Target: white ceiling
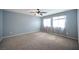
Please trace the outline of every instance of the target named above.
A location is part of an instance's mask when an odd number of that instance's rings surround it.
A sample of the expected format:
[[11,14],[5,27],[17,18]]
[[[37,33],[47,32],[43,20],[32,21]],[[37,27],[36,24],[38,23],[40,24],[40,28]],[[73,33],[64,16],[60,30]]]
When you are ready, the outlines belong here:
[[[35,9],[6,9],[6,11],[8,11],[20,13],[26,14],[30,15],[35,16],[34,13],[29,13],[31,12],[35,12],[37,10]],[[38,16],[41,17],[53,14],[66,11],[70,10],[72,9],[40,9],[40,10],[48,13],[44,14],[42,15],[44,16]]]

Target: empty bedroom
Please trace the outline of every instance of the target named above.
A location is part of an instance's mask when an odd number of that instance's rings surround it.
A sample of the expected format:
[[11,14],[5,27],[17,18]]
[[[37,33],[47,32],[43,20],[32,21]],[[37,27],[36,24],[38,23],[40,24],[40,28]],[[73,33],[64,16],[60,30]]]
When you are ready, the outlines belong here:
[[76,9],[0,9],[0,50],[78,50],[78,27],[77,20],[78,10]]

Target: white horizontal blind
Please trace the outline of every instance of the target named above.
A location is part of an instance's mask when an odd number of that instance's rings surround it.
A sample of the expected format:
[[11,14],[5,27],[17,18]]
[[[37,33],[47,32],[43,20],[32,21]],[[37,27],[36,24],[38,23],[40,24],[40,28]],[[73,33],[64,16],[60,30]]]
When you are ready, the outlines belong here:
[[53,27],[55,28],[59,28],[64,29],[65,28],[66,16],[60,16],[56,17],[53,17]]
[[51,18],[47,19],[44,19],[43,22],[44,27],[51,27]]

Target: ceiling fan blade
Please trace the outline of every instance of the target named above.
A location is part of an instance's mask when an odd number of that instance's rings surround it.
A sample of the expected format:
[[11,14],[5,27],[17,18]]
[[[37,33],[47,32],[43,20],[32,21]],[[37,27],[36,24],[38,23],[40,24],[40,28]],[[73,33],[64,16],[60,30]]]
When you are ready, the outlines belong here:
[[40,15],[43,16],[42,12]]
[[42,13],[48,13],[46,12],[39,12]]
[[35,12],[29,12],[32,13],[37,13]]

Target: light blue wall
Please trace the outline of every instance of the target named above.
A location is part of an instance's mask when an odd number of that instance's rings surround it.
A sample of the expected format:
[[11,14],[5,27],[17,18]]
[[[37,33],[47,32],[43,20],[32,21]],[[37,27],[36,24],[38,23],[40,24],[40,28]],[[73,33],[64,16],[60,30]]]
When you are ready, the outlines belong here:
[[2,36],[2,32],[3,34],[2,27],[3,29],[2,25],[3,21],[2,23],[2,16],[3,18],[2,14],[2,10],[0,10],[0,39]]
[[40,31],[40,18],[28,15],[24,14],[17,13],[5,11],[3,11],[3,26],[4,24],[3,29],[3,33],[4,31],[3,36],[6,37],[4,36],[9,36],[17,34],[25,33],[34,32]]
[[[40,31],[40,21],[41,23],[40,18],[27,15],[18,13],[11,12],[5,11],[3,11],[3,26],[4,24],[3,29],[3,36],[8,36],[22,33],[34,32],[35,31]],[[59,13],[52,15],[50,15],[42,18],[47,18],[51,17],[51,18],[55,16],[57,16],[66,15],[67,17],[66,31],[66,32],[70,33],[66,35],[74,38],[77,38],[78,31],[77,30],[77,10],[70,10],[72,11],[68,11]],[[0,9],[0,34],[1,32],[0,36],[2,36],[2,12]]]
[[[43,17],[42,19],[47,18],[51,18],[55,16],[59,16],[66,15],[67,19],[66,17],[66,33],[62,35],[65,35],[73,38],[77,38],[78,37],[77,24],[77,10],[69,10],[71,11],[67,11],[55,14]],[[69,34],[66,34],[67,33]]]

